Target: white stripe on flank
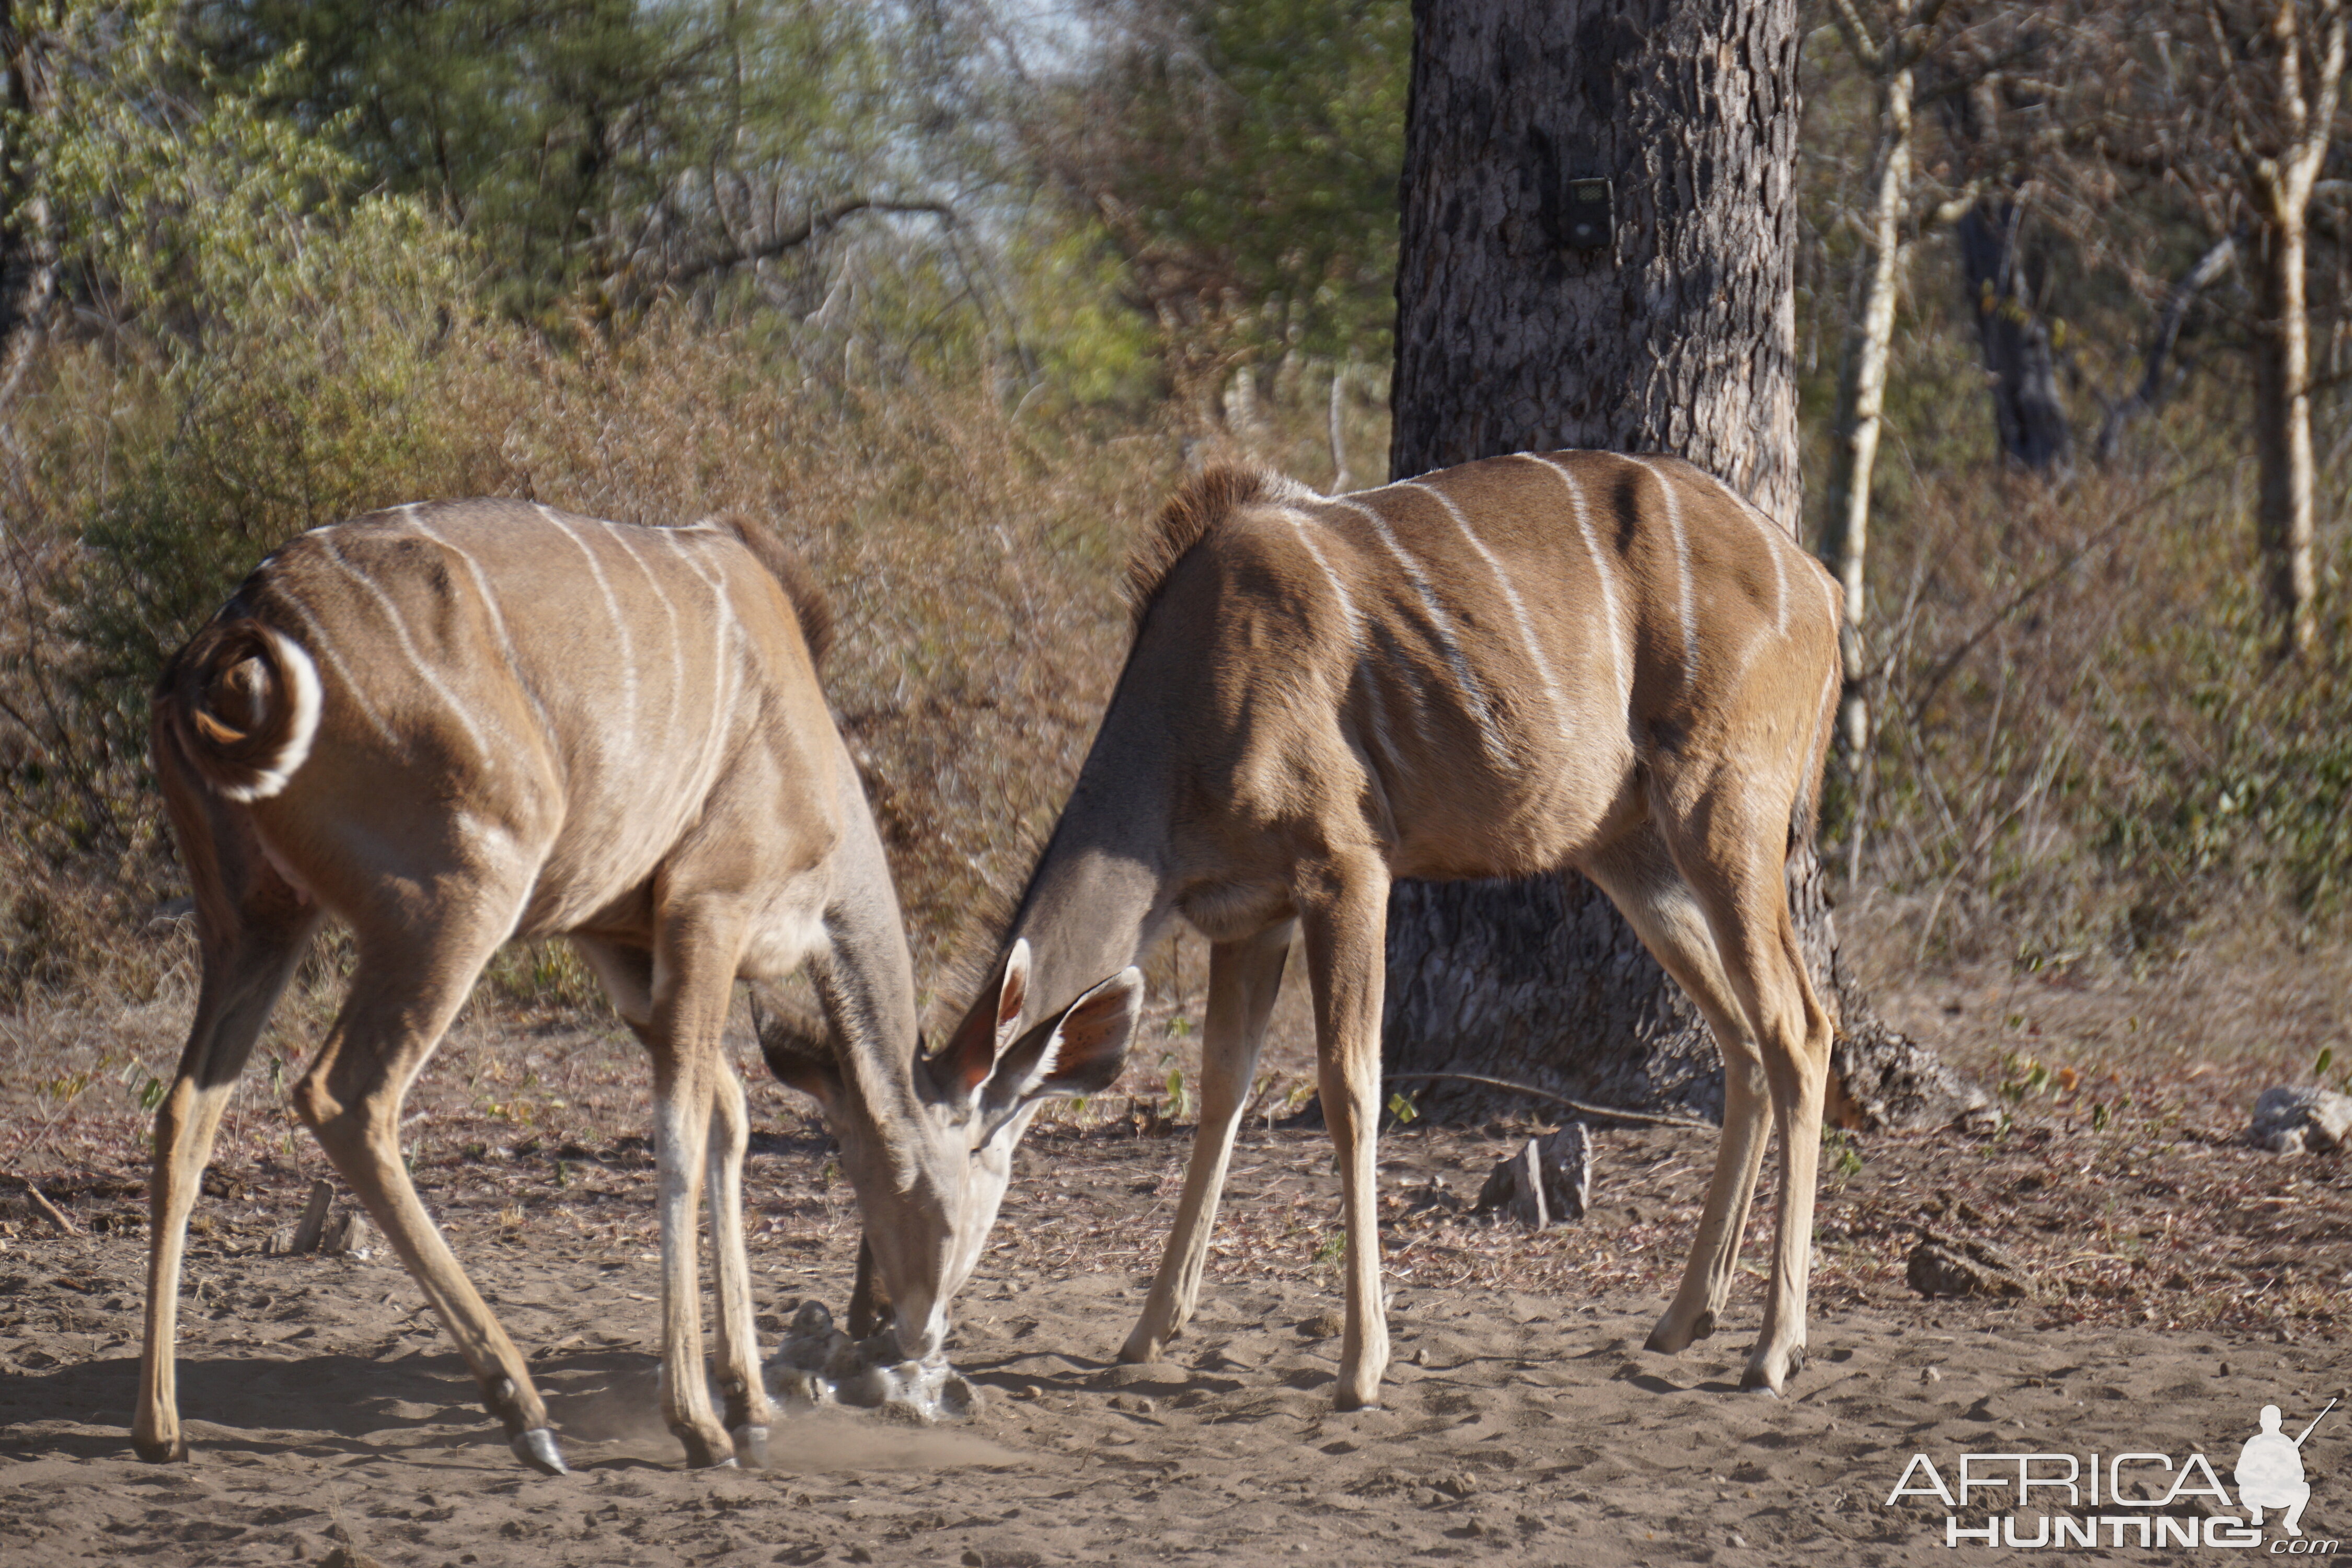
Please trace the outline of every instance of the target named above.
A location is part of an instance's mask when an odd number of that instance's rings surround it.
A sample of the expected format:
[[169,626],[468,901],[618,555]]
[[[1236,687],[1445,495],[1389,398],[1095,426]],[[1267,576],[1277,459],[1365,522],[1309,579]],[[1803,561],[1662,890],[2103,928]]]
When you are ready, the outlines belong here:
[[713,702],[700,750],[691,798],[698,801],[710,786],[720,760],[719,751],[724,736],[726,713],[733,700],[729,689],[731,671],[729,649],[730,634],[740,634],[740,626],[725,591],[723,576],[712,574],[679,537],[677,530],[656,530],[662,541],[712,591],[714,599],[711,689]]
[[1391,768],[1396,767],[1393,743],[1390,736],[1386,713],[1363,635],[1363,620],[1352,596],[1330,563],[1309,527],[1309,521],[1287,506],[1274,509],[1288,522],[1320,568],[1337,597],[1346,621],[1351,654],[1355,658],[1356,673],[1362,677],[1376,740],[1386,753]]
[[1568,492],[1571,512],[1596,577],[1608,626],[1607,642],[1614,689],[1622,701],[1631,699],[1630,674],[1622,650],[1630,633],[1622,617],[1612,573],[1592,529],[1582,488],[1568,468],[1547,456],[1527,453],[1518,455],[1556,476]]
[[675,734],[679,719],[679,704],[684,695],[686,681],[680,628],[675,605],[667,590],[639,552],[633,535],[639,531],[632,525],[606,522],[606,526],[638,569],[664,611],[668,631],[672,684],[668,708],[669,733]]
[[1759,509],[1717,475],[1693,465],[1694,468],[1736,505],[1765,538],[1768,554],[1774,567],[1776,593],[1775,630],[1783,635],[1787,632],[1789,605],[1787,576],[1782,551],[1795,547],[1791,537],[1779,529]]
[[625,695],[625,714],[622,752],[633,759],[637,753],[635,728],[639,709],[639,695],[635,657],[628,626],[614,591],[595,554],[563,516],[541,504],[533,503],[541,517],[559,530],[583,554],[606,604],[621,641],[619,663]]
[[465,563],[490,619],[505,661],[541,724],[543,735],[552,733],[550,720],[535,689],[523,679],[521,664],[487,573],[471,554],[439,535],[418,516],[415,502],[400,508],[410,527],[418,534],[453,554]]
[[1461,509],[1448,495],[1419,480],[1406,481],[1404,487],[1419,490],[1435,499],[1493,574],[1506,597],[1529,657],[1540,679],[1557,723],[1564,727],[1570,719],[1563,694],[1523,603],[1501,563],[1471,527]]
[[416,648],[392,597],[378,584],[350,563],[331,542],[322,541],[320,547],[330,562],[373,600],[384,615],[405,658],[420,678],[439,697],[466,732],[488,772],[496,772],[497,756],[479,727],[439,671]]
[[1625,459],[1640,468],[1661,486],[1676,558],[1678,583],[1677,600],[1685,659],[1684,677],[1686,683],[1696,678],[1698,658],[1694,581],[1687,537],[1677,492],[1673,485],[1643,458],[1628,455]]
[[334,649],[322,626],[299,599],[288,593],[278,597],[301,620],[310,636],[310,644],[333,670],[340,684],[386,748],[396,752],[401,748],[399,740],[365,695]]
[[1482,687],[1463,649],[1452,619],[1440,603],[1416,562],[1405,552],[1382,516],[1373,508],[1355,500],[1337,500],[1329,502],[1365,517],[1412,586],[1432,626],[1441,653],[1470,710],[1480,734],[1483,751],[1498,764],[1508,763],[1507,752],[1500,746],[1495,720]]

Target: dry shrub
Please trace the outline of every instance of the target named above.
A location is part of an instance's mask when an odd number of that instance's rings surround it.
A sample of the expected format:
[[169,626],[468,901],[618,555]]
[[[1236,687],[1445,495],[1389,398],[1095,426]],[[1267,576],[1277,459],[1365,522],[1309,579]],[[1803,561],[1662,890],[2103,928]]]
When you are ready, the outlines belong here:
[[[2341,607],[2316,658],[2278,664],[2254,548],[2252,464],[2228,450],[2224,435],[2153,471],[2091,474],[2063,483],[1964,468],[1910,475],[1882,552],[1875,655],[1884,661],[1875,754],[1831,806],[1832,851],[1848,864],[1856,820],[1865,830],[1857,881],[1884,963],[2016,962],[2029,968],[2110,959],[2141,969],[2174,959],[2222,927],[2305,943],[2339,921],[2352,862],[2352,828],[2340,807],[2352,763],[2352,680]],[[2342,559],[2340,522],[2322,538],[2323,555]]]
[[[1079,433],[1025,421],[985,389],[904,374],[885,388],[810,374],[746,333],[658,321],[624,342],[566,355],[510,327],[457,322],[369,388],[378,406],[362,421],[308,363],[295,374],[254,377],[201,408],[143,406],[155,389],[63,350],[46,369],[36,408],[40,446],[9,473],[25,527],[13,532],[0,689],[9,707],[0,754],[10,827],[0,867],[8,892],[0,996],[108,978],[138,993],[170,962],[136,932],[184,885],[167,852],[143,758],[145,688],[153,669],[268,549],[299,529],[378,505],[461,494],[512,495],[615,520],[653,521],[739,509],[772,518],[814,563],[842,624],[826,688],[866,774],[926,975],[964,917],[1016,881],[1075,771],[1124,650],[1125,619],[1114,585],[1118,559],[1181,467],[1181,442],[1152,417]],[[502,957],[492,981],[517,1000],[582,1001],[591,990],[568,954]]]

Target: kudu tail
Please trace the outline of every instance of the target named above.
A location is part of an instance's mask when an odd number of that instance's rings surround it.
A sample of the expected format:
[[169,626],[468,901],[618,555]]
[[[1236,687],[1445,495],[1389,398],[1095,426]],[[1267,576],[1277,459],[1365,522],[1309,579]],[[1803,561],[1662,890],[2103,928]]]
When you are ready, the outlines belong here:
[[768,527],[744,514],[729,512],[713,516],[708,522],[732,533],[782,587],[793,607],[813,663],[821,672],[835,640],[835,622],[830,605],[812,570],[798,553],[782,543]]
[[320,719],[321,689],[316,666],[304,649],[278,629],[249,616],[231,616],[210,623],[169,663],[153,693],[153,728],[159,749],[166,744],[209,789],[230,801],[248,804],[282,792],[310,754]]
[[1833,678],[1828,683],[1811,738],[1809,757],[1791,806],[1787,857],[1791,861],[1813,849],[1818,830],[1822,792],[1843,693],[1842,680]]

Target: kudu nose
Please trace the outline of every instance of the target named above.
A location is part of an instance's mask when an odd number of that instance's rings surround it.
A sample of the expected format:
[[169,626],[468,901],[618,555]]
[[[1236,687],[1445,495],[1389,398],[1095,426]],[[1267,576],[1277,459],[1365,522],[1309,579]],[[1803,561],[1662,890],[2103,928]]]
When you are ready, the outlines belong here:
[[927,1303],[906,1303],[898,1308],[893,1327],[902,1354],[907,1360],[921,1361],[935,1355],[943,1344],[947,1329],[946,1314],[940,1305]]

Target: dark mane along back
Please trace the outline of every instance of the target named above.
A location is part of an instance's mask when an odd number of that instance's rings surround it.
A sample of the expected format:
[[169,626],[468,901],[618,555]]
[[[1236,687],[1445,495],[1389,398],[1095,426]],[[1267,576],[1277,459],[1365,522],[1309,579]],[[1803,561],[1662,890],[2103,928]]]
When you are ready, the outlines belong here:
[[1193,547],[1242,508],[1259,501],[1291,498],[1304,493],[1295,483],[1265,468],[1220,465],[1190,478],[1163,509],[1152,528],[1132,552],[1126,566],[1124,592],[1132,617],[1139,623],[1158,595],[1171,570]]
[[740,513],[721,513],[709,520],[711,524],[731,532],[780,584],[793,607],[813,662],[821,672],[835,641],[835,623],[828,600],[811,569],[798,553],[782,544],[767,527]]

